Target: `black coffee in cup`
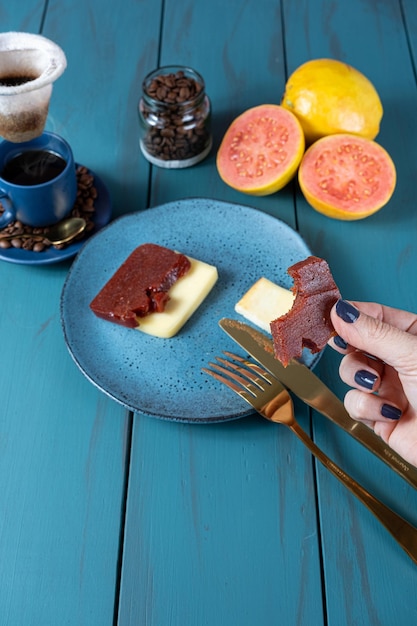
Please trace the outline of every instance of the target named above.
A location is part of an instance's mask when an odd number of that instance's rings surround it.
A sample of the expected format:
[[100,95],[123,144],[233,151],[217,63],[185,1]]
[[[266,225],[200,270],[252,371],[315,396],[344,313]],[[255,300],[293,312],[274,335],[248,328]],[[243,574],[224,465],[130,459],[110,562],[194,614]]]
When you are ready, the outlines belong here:
[[35,75],[7,75],[0,77],[0,86],[13,87],[21,85],[36,79],[39,76]]
[[61,174],[66,166],[66,162],[62,157],[55,153],[47,150],[27,150],[15,156],[7,162],[1,173],[1,177],[8,182],[14,184],[22,186],[30,186],[42,184],[52,180]]

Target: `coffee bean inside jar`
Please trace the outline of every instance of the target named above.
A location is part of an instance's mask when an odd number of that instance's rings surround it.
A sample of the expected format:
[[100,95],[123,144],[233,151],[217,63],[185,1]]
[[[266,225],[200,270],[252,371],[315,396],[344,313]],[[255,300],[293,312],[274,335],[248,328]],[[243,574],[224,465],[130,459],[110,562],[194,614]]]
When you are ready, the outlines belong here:
[[183,168],[196,164],[208,155],[212,144],[210,124],[211,110],[209,99],[205,93],[205,86],[202,77],[194,70],[190,68],[169,66],[155,70],[146,77],[143,83],[143,95],[139,102],[140,144],[144,156],[155,165],[168,168]]

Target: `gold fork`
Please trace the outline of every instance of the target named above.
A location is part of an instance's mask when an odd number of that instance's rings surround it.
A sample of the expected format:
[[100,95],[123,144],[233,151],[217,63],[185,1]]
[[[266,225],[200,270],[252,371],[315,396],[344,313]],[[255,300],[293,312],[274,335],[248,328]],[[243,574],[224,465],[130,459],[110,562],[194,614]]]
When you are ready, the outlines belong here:
[[284,424],[303,442],[314,456],[353,494],[370,510],[411,558],[417,563],[417,529],[374,496],[347,474],[316,445],[295,419],[292,400],[286,388],[271,374],[258,364],[229,352],[223,352],[230,360],[216,356],[217,363],[209,363],[210,368],[201,369],[231,389],[244,399],[259,413],[265,418],[273,422]]

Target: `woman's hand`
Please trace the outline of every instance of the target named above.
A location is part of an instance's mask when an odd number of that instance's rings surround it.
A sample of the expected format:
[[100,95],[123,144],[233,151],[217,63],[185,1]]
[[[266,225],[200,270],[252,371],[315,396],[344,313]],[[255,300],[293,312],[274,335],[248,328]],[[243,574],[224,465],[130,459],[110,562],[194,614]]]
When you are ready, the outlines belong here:
[[339,300],[333,308],[331,314],[332,323],[338,335],[329,342],[332,347],[344,355],[340,365],[340,375],[343,381],[353,388],[345,396],[345,406],[351,417],[367,424],[393,449],[409,462],[417,467],[417,315],[412,313],[374,303],[350,302]]

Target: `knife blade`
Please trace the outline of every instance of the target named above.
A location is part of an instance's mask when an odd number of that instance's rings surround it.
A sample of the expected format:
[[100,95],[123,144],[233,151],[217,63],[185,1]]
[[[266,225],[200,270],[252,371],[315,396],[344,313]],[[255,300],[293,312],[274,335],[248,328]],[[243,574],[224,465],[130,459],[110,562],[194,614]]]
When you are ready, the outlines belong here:
[[232,319],[224,318],[219,321],[220,327],[238,344],[249,354],[277,378],[296,395],[308,405],[322,414],[344,430],[384,462],[411,485],[417,489],[417,468],[411,465],[393,450],[365,424],[353,420],[347,412],[342,401],[305,365],[294,359],[285,368],[274,355],[272,340],[261,332],[245,323]]

